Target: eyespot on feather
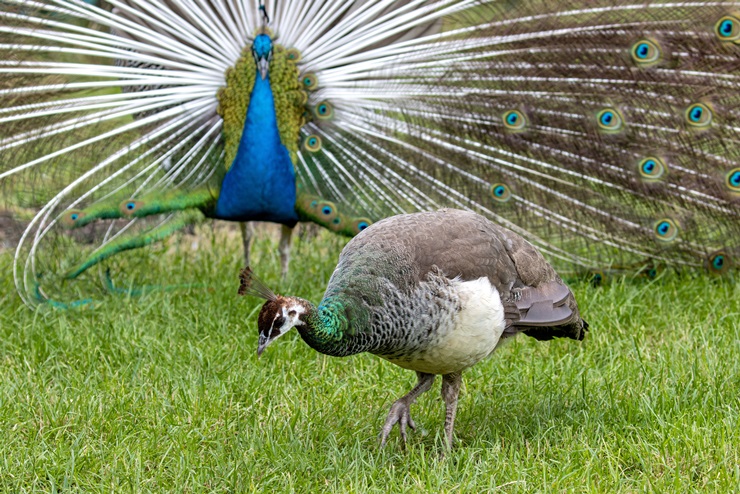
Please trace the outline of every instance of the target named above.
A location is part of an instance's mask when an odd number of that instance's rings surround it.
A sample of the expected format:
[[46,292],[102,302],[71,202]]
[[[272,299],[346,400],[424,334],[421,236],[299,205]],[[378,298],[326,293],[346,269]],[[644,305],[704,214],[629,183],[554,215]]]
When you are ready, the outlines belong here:
[[720,275],[726,274],[731,268],[733,259],[727,252],[720,250],[721,251],[716,251],[708,255],[706,261],[706,266],[709,272],[713,274]]
[[713,117],[713,113],[709,106],[703,103],[698,103],[698,102],[689,106],[684,113],[686,123],[693,128],[708,128],[712,123]]
[[528,121],[525,115],[521,111],[517,110],[509,110],[504,112],[501,117],[503,122],[506,129],[510,131],[520,131],[525,129],[528,124]]
[[736,167],[728,172],[726,176],[726,185],[732,193],[740,193],[740,167]]
[[647,181],[658,181],[662,179],[668,171],[668,167],[662,159],[656,156],[649,156],[639,161],[637,168],[641,178]]
[[320,136],[312,134],[305,138],[303,145],[304,150],[314,153],[320,151],[322,147],[322,142]]
[[120,204],[119,209],[124,215],[130,216],[134,214],[142,208],[140,207],[144,204],[142,202],[131,199],[124,201]]
[[299,50],[295,48],[291,48],[286,51],[286,55],[287,59],[293,62],[298,62],[302,59],[301,54]]
[[663,56],[661,48],[655,41],[647,39],[641,39],[633,44],[630,50],[631,57],[634,63],[640,66],[648,66],[653,65],[661,61]]
[[316,75],[312,73],[307,73],[301,76],[301,83],[304,89],[309,91],[314,90],[318,87],[318,79]]
[[620,112],[614,108],[608,107],[599,111],[596,116],[598,128],[602,131],[608,133],[613,133],[620,132],[624,127],[624,120]]
[[670,242],[676,239],[679,233],[679,227],[675,221],[669,218],[663,218],[654,223],[653,230],[658,240],[665,242]]
[[314,206],[315,214],[324,221],[330,222],[337,218],[338,214],[338,211],[334,203],[328,201],[324,201],[318,202],[314,205],[312,201],[312,208]]
[[73,227],[77,225],[79,221],[86,216],[85,212],[81,210],[71,210],[64,213],[61,218],[61,222],[68,227]]
[[355,234],[357,234],[369,227],[372,223],[371,219],[365,218],[357,218],[353,220],[352,228]]
[[492,197],[496,202],[504,203],[510,200],[512,196],[510,188],[506,184],[500,183],[496,183],[491,185],[490,192]]
[[314,113],[317,118],[321,120],[328,120],[332,118],[334,114],[333,106],[327,101],[323,101],[316,105],[315,110],[314,108]]
[[740,15],[734,14],[722,16],[714,26],[714,32],[720,41],[736,41],[740,40]]

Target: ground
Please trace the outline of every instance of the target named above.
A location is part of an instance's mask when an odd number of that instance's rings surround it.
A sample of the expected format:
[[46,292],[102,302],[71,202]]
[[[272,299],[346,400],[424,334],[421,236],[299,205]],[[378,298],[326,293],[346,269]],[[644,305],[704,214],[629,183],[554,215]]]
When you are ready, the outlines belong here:
[[[418,427],[404,452],[395,431],[385,450],[379,447],[378,434],[391,403],[414,385],[414,375],[369,354],[342,359],[319,355],[302,342],[296,332],[283,338],[257,359],[256,315],[261,301],[237,296],[240,248],[238,235],[205,229],[198,244],[186,237],[162,259],[162,278],[172,283],[196,281],[208,287],[134,297],[109,297],[95,308],[30,312],[15,295],[10,274],[11,251],[0,252],[0,268],[5,274],[0,291],[0,492],[431,492],[737,492],[740,484],[740,288],[732,280],[664,272],[656,280],[616,278],[596,288],[584,280],[568,279],[592,328],[584,342],[566,340],[543,343],[522,336],[464,375],[454,450],[440,461],[444,409],[438,383],[411,408]],[[296,242],[289,280],[278,282],[279,262],[274,235],[263,235],[254,249],[256,271],[278,291],[319,301],[344,241],[322,233]]]

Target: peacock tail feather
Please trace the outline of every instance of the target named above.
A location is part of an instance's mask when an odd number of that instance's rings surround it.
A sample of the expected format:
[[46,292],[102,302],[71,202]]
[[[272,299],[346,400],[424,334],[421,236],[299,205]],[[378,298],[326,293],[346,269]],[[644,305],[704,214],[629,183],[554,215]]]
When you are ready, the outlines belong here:
[[[15,254],[14,275],[19,293],[31,306],[47,297],[74,298],[102,285],[91,266],[109,270],[121,252],[152,244],[190,223],[219,217],[218,203],[237,200],[239,187],[221,187],[237,158],[258,70],[252,51],[253,39],[262,32],[273,40],[269,76],[280,147],[287,152],[292,178],[283,180],[283,199],[294,196],[295,217],[350,236],[387,215],[451,206],[478,212],[526,237],[556,265],[603,275],[614,271],[653,272],[664,267],[726,273],[739,266],[740,244],[740,1],[560,0],[555,2],[506,0],[266,1],[263,12],[257,2],[238,0],[195,2],[112,0],[97,3],[74,0],[6,0],[0,8],[0,199],[12,210],[34,211]],[[255,190],[271,181],[268,171],[249,180]],[[136,215],[124,208],[131,201]],[[261,140],[261,128],[251,138]]]

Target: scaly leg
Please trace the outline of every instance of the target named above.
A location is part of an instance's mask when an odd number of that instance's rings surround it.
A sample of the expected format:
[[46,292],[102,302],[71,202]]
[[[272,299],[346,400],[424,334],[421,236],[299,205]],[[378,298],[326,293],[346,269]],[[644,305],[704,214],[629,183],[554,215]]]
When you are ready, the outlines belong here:
[[389,435],[394,425],[398,422],[404,446],[407,438],[406,431],[407,424],[413,430],[417,429],[410,415],[410,406],[418,396],[430,389],[436,376],[432,374],[417,372],[418,381],[415,387],[407,394],[395,402],[391,408],[385,423],[381,431],[381,447],[385,445]]
[[281,261],[281,275],[284,280],[287,277],[289,265],[292,235],[294,228],[283,225],[281,227],[281,236],[279,246],[279,250]]
[[448,448],[451,448],[453,443],[453,431],[459,393],[462,381],[461,377],[461,373],[444,374],[441,392],[446,406],[446,414],[444,427],[447,440]]
[[251,222],[240,222],[239,224],[242,236],[245,263],[246,267],[250,265],[250,249],[252,238],[254,235],[254,228]]

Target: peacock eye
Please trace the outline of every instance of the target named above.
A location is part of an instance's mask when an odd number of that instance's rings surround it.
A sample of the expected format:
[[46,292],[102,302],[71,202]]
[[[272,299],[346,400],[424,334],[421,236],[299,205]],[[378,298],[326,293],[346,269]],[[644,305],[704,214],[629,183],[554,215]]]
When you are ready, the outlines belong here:
[[727,186],[734,192],[740,192],[740,168],[734,168],[727,174],[726,181]]
[[616,132],[622,130],[624,126],[624,120],[619,112],[612,108],[606,108],[597,113],[597,122],[601,130],[608,132]]
[[654,42],[650,40],[641,40],[632,45],[631,54],[633,61],[637,64],[643,66],[653,64],[661,60],[661,51],[658,45]]
[[688,107],[685,113],[685,117],[688,124],[695,128],[709,127],[712,122],[713,114],[711,109],[706,105],[702,103],[695,103]]

